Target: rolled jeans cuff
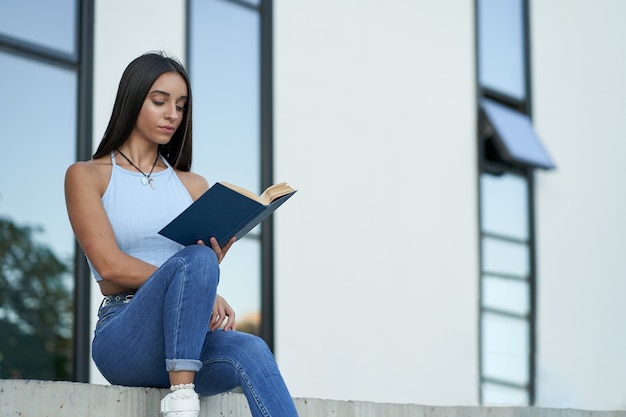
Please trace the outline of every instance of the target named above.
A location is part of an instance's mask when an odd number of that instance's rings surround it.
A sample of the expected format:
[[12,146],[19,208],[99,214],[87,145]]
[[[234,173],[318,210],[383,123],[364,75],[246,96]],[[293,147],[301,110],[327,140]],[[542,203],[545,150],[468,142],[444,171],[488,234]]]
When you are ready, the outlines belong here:
[[166,372],[179,371],[189,371],[198,372],[203,366],[201,360],[185,359],[166,359]]

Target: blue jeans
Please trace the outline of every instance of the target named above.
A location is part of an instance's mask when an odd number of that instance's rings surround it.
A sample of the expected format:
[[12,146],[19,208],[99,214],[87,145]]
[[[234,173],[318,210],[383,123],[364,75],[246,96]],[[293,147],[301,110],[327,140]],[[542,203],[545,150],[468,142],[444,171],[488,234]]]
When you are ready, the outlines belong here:
[[253,416],[298,416],[293,402],[271,352],[263,340],[247,333],[219,330],[211,332],[208,327],[219,279],[219,268],[216,256],[212,249],[197,244],[183,249],[169,259],[140,287],[130,301],[114,301],[100,308],[92,349],[93,358],[99,370],[110,383],[119,385],[163,388],[170,387],[168,371],[195,371],[196,391],[201,395],[212,395],[228,391],[236,387],[242,387],[247,399]]

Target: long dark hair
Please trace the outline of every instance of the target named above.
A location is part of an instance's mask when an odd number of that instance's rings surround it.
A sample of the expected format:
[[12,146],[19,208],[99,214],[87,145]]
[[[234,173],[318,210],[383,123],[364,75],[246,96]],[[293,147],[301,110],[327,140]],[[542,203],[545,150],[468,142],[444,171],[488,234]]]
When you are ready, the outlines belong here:
[[182,121],[169,143],[165,145],[159,145],[159,151],[174,168],[184,171],[190,171],[192,159],[192,99],[191,88],[188,74],[180,62],[161,53],[147,53],[133,60],[126,68],[121,78],[111,117],[104,135],[93,157],[94,159],[102,157],[122,146],[132,133],[142,106],[150,88],[159,76],[167,72],[175,72],[181,75],[187,84],[188,96]]

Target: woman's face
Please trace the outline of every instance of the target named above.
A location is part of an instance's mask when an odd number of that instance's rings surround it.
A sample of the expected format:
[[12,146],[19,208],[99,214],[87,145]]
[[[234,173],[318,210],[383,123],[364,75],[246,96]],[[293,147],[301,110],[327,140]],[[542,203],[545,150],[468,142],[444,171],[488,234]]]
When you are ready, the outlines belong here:
[[171,139],[176,130],[182,122],[188,96],[187,86],[182,76],[175,72],[166,72],[157,78],[151,87],[144,101],[131,136],[137,136],[143,139],[162,145],[167,144]]

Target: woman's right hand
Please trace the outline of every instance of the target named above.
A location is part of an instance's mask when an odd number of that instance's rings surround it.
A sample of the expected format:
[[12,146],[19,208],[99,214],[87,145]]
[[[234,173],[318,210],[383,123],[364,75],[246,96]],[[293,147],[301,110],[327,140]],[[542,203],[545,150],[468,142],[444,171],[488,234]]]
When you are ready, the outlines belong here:
[[215,301],[212,314],[209,325],[210,330],[214,331],[223,326],[224,330],[236,330],[236,322],[235,313],[234,309],[230,306],[226,300],[218,294]]

